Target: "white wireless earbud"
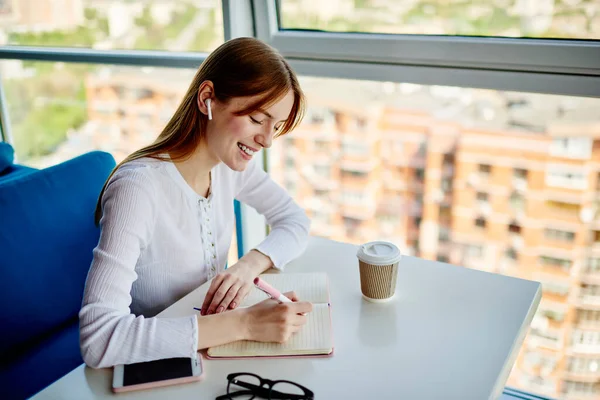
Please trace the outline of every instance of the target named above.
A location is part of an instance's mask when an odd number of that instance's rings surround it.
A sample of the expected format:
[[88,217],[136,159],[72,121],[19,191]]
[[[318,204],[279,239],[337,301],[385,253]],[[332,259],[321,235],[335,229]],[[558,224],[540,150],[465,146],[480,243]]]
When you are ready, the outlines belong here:
[[206,105],[208,110],[208,119],[211,120],[212,120],[211,102],[211,99],[207,99],[205,102]]

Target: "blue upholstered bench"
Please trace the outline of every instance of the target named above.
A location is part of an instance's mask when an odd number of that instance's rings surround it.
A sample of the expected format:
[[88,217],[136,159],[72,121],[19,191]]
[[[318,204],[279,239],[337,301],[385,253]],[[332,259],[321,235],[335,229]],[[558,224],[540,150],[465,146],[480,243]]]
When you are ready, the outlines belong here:
[[115,165],[114,157],[104,152],[92,152],[49,168],[38,170],[12,164],[12,154],[6,143],[0,143],[0,361],[0,397],[4,399],[19,399],[31,396],[82,363],[79,347],[78,317],[85,280],[92,258],[92,251],[98,242],[99,230],[94,224],[94,209],[103,184]]

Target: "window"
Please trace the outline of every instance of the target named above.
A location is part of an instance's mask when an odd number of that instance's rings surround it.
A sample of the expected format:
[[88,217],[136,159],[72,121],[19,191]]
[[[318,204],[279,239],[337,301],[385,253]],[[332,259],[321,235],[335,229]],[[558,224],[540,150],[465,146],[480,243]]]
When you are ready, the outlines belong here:
[[595,310],[577,309],[577,320],[579,324],[600,325],[600,310]]
[[314,143],[315,149],[318,150],[324,151],[329,150],[330,146],[330,142],[318,139],[314,141]]
[[[303,173],[306,166],[309,173],[286,175],[285,168],[272,168],[269,172],[274,179],[289,190],[299,204],[305,208],[314,192],[309,188],[339,186],[330,193],[351,193],[346,199],[335,199],[326,204],[330,209],[332,239],[359,243],[364,239],[357,234],[365,230],[357,219],[343,218],[344,201],[360,206],[368,202],[378,205],[386,201],[397,212],[397,237],[406,237],[406,243],[399,243],[418,255],[421,213],[411,215],[408,211],[415,195],[409,190],[395,197],[381,187],[381,175],[374,173],[369,177],[369,185],[357,187],[341,179],[340,161],[331,156],[330,166],[320,165],[322,158],[316,158],[311,142],[317,136],[333,150],[342,143],[342,134],[324,123],[338,114],[354,115],[356,111],[348,99],[377,98],[382,108],[366,112],[369,129],[365,134],[375,142],[387,137],[403,143],[393,154],[393,165],[381,164],[378,146],[367,156],[381,169],[398,172],[411,179],[414,171],[423,180],[428,171],[414,153],[420,148],[425,159],[441,157],[441,152],[453,154],[457,174],[445,183],[433,178],[423,189],[423,207],[428,206],[431,191],[450,186],[456,178],[457,197],[440,209],[439,221],[431,214],[424,222],[448,226],[451,239],[473,232],[472,215],[464,225],[460,223],[465,202],[460,196],[460,175],[466,171],[472,171],[479,162],[496,165],[495,157],[500,153],[505,162],[525,163],[533,157],[530,149],[547,149],[542,144],[548,142],[549,132],[526,132],[501,118],[488,121],[484,115],[474,115],[472,104],[491,97],[495,114],[518,119],[518,113],[508,107],[505,99],[527,99],[519,112],[533,113],[549,120],[557,115],[555,106],[564,96],[535,94],[494,90],[420,85],[409,83],[300,77],[309,104],[323,104],[320,116],[316,110],[290,136],[274,140],[268,155],[279,161],[270,165],[286,165],[286,157],[293,149],[295,164]],[[92,149],[108,149],[119,159],[145,144],[141,128],[129,126],[127,138],[123,135],[118,121],[100,119],[90,106],[100,94],[89,94],[87,89],[102,88],[102,101],[114,102],[124,113],[123,120],[130,113],[130,109],[121,107],[135,100],[120,88],[128,88],[141,79],[154,96],[143,101],[154,102],[156,95],[171,99],[165,106],[156,106],[161,112],[168,107],[174,112],[195,71],[191,69],[181,69],[99,66],[95,65],[29,62],[18,72],[2,75],[18,152],[25,147],[19,145],[24,138],[34,150],[42,147],[36,136],[41,127],[47,125],[62,135],[57,141],[44,147],[44,155],[29,155],[19,159],[30,165],[53,164]],[[40,104],[31,101],[33,88],[43,91],[43,97],[58,100],[54,106],[68,104],[79,111],[68,122],[60,121],[60,130],[54,127],[55,122],[45,118],[51,113],[46,111],[41,117],[31,111]],[[467,244],[461,237],[461,244],[474,246],[467,252],[474,258],[485,258],[485,250],[495,239],[482,234]],[[385,235],[385,222],[373,218],[368,229],[375,235]],[[480,188],[496,198],[496,193],[510,193],[510,189],[496,184]],[[531,220],[521,221],[517,216],[500,216],[521,223],[542,224],[539,214],[532,213]],[[586,108],[598,110],[600,100],[591,98],[577,98]],[[513,271],[522,271],[525,277],[531,272],[522,255]],[[461,145],[466,137],[478,141],[476,154]],[[581,124],[597,124],[600,120],[598,113],[591,113],[585,118],[581,117]],[[524,137],[532,144],[517,151],[510,147]],[[569,286],[558,284],[544,293],[558,292],[568,294]],[[153,121],[153,129],[143,131],[158,134],[165,122]],[[443,150],[438,146],[439,132],[449,144]],[[111,129],[103,130],[89,121],[100,121]],[[536,251],[536,247],[519,249],[520,255]],[[448,122],[453,124],[452,135],[448,137],[446,129]],[[578,115],[567,111],[564,118],[574,118]],[[537,173],[528,178],[537,185]],[[158,82],[169,82],[169,85],[153,86]],[[321,124],[315,125],[310,122],[321,119]],[[406,128],[407,121],[415,126],[410,129]],[[50,80],[48,72],[54,75],[55,81]],[[493,136],[499,126],[501,134]],[[526,200],[518,195],[522,205]]]
[[346,139],[342,141],[342,152],[346,154],[358,156],[364,156],[369,154],[370,150],[370,145],[366,143],[362,142],[357,142]]
[[514,234],[520,235],[521,233],[521,228],[518,224],[514,223],[510,223],[512,224],[509,224],[508,229],[509,233]]
[[449,229],[445,227],[440,227],[439,232],[438,239],[439,241],[444,243],[450,241],[450,229]]
[[600,385],[593,383],[587,382],[565,381],[563,388],[564,393],[570,396],[585,396],[590,399],[594,398],[595,395],[600,394]]
[[547,239],[551,240],[567,242],[573,242],[575,238],[575,233],[573,232],[566,231],[554,229],[547,228],[544,230],[544,234]]
[[331,173],[331,169],[329,166],[319,165],[314,165],[314,170],[317,176],[324,178],[326,178],[330,177]]
[[514,192],[510,195],[509,202],[510,206],[514,211],[518,211],[522,212],[525,211],[525,197],[519,193],[515,192]]
[[486,164],[479,164],[478,166],[478,170],[479,174],[486,177],[490,175],[491,173],[491,166]]
[[393,34],[447,35],[558,38],[584,38],[593,39],[600,38],[600,34],[592,27],[595,20],[595,13],[586,14],[585,3],[580,2],[546,3],[538,1],[533,3],[523,2],[451,2],[440,0],[425,2],[404,3],[393,0],[379,1],[358,0],[341,2],[319,3],[319,7],[306,7],[301,0],[280,0],[279,15],[282,29],[309,29],[339,32],[365,32]]
[[567,165],[550,164],[546,173],[546,185],[552,187],[557,187],[571,189],[577,189],[582,190],[587,188],[587,175],[582,171],[573,169],[573,168]]
[[594,359],[589,359],[574,357],[569,357],[568,362],[568,366],[567,368],[569,372],[577,373],[582,374],[594,374],[600,370],[600,358]]
[[465,246],[465,255],[469,258],[476,258],[474,259],[482,258],[484,253],[483,246],[479,245],[469,245]]
[[569,293],[570,286],[568,282],[563,282],[555,280],[549,278],[547,279],[542,279],[542,287],[544,291],[550,293],[563,296]]
[[476,227],[484,229],[486,226],[486,220],[484,218],[480,217],[475,220],[475,225]]
[[515,168],[513,171],[513,176],[518,179],[520,179],[527,180],[528,174],[527,170],[523,169]]
[[518,260],[518,254],[517,252],[513,247],[509,248],[505,251],[505,257],[513,262]]
[[[106,49],[189,51],[211,51],[224,41],[222,6],[220,0],[206,0],[202,2],[167,1],[153,0],[141,2],[112,2],[94,1],[88,2],[72,0],[60,1],[45,1],[42,6],[35,0],[11,0],[13,7],[3,17],[2,33],[7,36],[8,44],[14,45],[99,48]],[[41,7],[44,12],[27,12],[36,7]]]
[[487,203],[488,203],[488,201],[489,197],[487,193],[479,192],[478,192],[476,196],[478,201],[478,202]]
[[415,179],[419,181],[423,181],[425,177],[425,170],[421,168],[417,168],[419,169],[415,169],[414,174],[415,172]]
[[600,258],[589,258],[588,261],[587,268],[586,272],[591,273],[600,273]]
[[547,266],[559,267],[564,269],[568,269],[572,266],[572,262],[573,261],[554,257],[543,256],[539,257],[539,261],[542,265]]
[[550,154],[554,156],[559,156],[568,158],[587,159],[591,157],[593,141],[592,138],[584,137],[566,137],[562,138],[554,138],[550,148]]

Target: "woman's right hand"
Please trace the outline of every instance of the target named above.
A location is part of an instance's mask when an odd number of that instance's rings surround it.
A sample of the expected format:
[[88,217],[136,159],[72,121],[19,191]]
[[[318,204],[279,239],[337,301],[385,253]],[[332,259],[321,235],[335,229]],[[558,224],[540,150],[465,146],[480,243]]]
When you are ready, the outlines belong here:
[[294,302],[290,303],[279,303],[270,298],[245,309],[246,339],[255,341],[284,343],[307,322],[307,315],[302,315],[312,311],[312,303],[298,300],[294,292],[288,292],[284,294]]

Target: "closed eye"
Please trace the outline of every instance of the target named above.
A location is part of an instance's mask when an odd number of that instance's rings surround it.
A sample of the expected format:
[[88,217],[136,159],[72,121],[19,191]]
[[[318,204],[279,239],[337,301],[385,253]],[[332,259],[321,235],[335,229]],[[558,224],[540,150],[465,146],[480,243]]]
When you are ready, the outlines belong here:
[[251,115],[250,117],[251,121],[255,124],[262,125],[264,121],[259,121],[254,118]]

